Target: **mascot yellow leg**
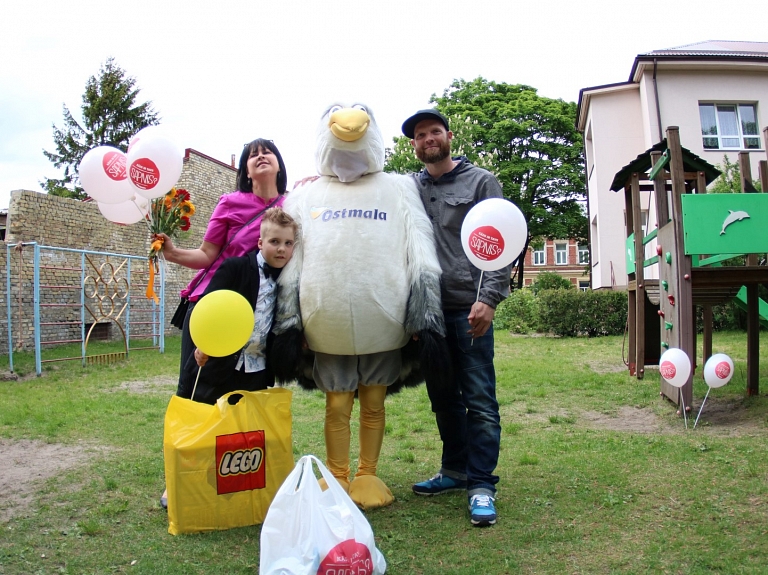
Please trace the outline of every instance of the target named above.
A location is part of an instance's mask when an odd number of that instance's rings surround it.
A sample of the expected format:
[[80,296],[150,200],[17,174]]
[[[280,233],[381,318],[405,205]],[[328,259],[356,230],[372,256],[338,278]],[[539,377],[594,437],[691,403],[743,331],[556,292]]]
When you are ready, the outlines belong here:
[[[345,490],[349,491],[349,482],[350,468],[349,464],[350,436],[350,419],[354,401],[354,392],[327,392],[326,397],[326,409],[324,429],[327,459],[326,464],[329,470]],[[320,479],[321,488],[325,489],[325,481]]]
[[364,509],[369,509],[390,505],[394,500],[394,496],[384,482],[376,476],[377,465],[383,441],[385,424],[385,406],[386,386],[359,386],[358,391],[360,407],[360,424],[359,439],[360,449],[358,471],[349,488],[349,495],[358,506]]

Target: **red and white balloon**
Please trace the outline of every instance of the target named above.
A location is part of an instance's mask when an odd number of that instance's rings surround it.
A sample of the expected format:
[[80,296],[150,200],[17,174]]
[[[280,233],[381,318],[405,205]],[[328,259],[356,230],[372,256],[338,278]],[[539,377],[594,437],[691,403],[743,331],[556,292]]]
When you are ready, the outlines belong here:
[[114,223],[122,225],[128,225],[139,222],[145,218],[149,211],[149,200],[141,196],[134,195],[132,199],[118,204],[109,204],[98,202],[98,207],[103,216],[108,220]]
[[726,354],[719,353],[711,356],[707,361],[704,367],[704,377],[705,381],[710,388],[718,388],[727,384],[732,378],[734,370],[734,364],[732,359]]
[[134,191],[127,177],[127,156],[120,150],[110,146],[99,146],[88,151],[84,156],[79,165],[78,170],[80,182],[87,194],[96,201],[107,204],[118,204],[126,201],[134,195]]
[[127,157],[128,178],[136,193],[148,199],[162,197],[176,184],[181,174],[183,163],[183,157],[178,147],[168,138],[156,132],[149,132],[146,136],[135,138],[130,147]]
[[682,350],[678,348],[670,348],[661,355],[659,361],[659,365],[661,376],[671,385],[680,388],[687,382],[691,372],[691,361],[687,354]]
[[490,198],[480,202],[470,209],[463,221],[461,231],[461,242],[465,253],[472,264],[483,271],[495,271],[512,263],[522,251],[527,237],[527,225],[524,215],[514,203],[502,198]]

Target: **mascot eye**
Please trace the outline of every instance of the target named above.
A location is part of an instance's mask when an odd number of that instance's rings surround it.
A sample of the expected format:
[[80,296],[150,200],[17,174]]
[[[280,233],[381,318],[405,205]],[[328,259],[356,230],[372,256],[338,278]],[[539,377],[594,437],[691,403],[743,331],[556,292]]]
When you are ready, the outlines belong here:
[[330,115],[341,110],[342,110],[342,106],[338,105],[335,105],[330,108],[328,113]]
[[357,104],[353,106],[353,109],[360,110],[367,113],[367,110],[365,106],[358,104]]

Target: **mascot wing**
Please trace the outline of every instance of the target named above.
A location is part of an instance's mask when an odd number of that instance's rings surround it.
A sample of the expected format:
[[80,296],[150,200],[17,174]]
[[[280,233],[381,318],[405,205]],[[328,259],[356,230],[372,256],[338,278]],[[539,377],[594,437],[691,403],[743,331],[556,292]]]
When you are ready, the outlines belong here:
[[[295,246],[292,258],[284,268],[278,279],[278,295],[273,330],[275,337],[268,359],[278,381],[285,383],[296,379],[301,375],[300,370],[306,364],[303,347],[303,332],[299,299],[299,285],[303,259],[303,246],[300,237]],[[301,228],[302,212],[301,205],[305,200],[307,187],[305,186],[289,194],[284,206],[285,211],[292,215]]]
[[432,224],[429,220],[424,209],[415,184],[410,176],[391,175],[399,183],[406,222],[407,237],[406,244],[410,290],[405,326],[408,334],[417,334],[425,330],[432,331],[444,337],[445,328],[441,305],[440,279],[441,270],[436,254]]

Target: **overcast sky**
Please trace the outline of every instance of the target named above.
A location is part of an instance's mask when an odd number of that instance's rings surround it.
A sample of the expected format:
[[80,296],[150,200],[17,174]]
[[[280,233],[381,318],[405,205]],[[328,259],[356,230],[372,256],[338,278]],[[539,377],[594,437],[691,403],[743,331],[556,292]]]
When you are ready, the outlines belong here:
[[7,207],[11,189],[40,190],[39,180],[61,175],[43,155],[42,149],[53,150],[52,124],[63,126],[63,104],[79,119],[84,86],[110,55],[138,83],[140,102],[152,101],[166,131],[183,148],[192,148],[227,163],[249,141],[259,136],[275,140],[287,164],[289,182],[314,173],[314,133],[321,113],[333,101],[366,103],[373,111],[386,142],[399,135],[401,122],[457,78],[469,80],[481,76],[493,81],[534,86],[542,96],[576,102],[580,88],[626,81],[636,54],[713,39],[768,41],[768,1],[744,0],[737,2],[678,0],[631,2],[624,0],[544,0],[521,2],[514,0],[316,0],[228,1],[112,0],[4,0],[0,6],[0,208]]

